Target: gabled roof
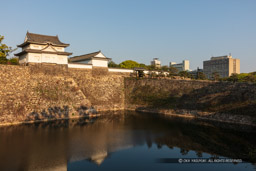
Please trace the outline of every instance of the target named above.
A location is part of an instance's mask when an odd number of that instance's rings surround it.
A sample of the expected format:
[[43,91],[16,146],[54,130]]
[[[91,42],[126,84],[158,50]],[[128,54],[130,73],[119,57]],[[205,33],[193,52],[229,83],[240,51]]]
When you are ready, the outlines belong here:
[[91,53],[78,56],[76,56],[69,58],[69,61],[72,62],[77,62],[86,60],[95,59],[105,60],[109,60],[112,58],[102,57],[96,57],[97,55],[101,53],[101,51],[99,51]]
[[39,34],[31,33],[27,32],[25,42],[17,46],[20,47],[22,47],[26,45],[31,43],[40,44],[47,44],[49,43],[54,45],[66,47],[70,45],[68,44],[63,43],[59,40],[58,36],[43,35]]

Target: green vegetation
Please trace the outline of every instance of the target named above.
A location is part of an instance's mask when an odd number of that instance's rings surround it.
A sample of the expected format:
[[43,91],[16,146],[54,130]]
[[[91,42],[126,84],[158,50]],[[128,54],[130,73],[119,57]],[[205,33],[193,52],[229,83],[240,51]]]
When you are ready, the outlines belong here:
[[10,58],[7,63],[8,64],[14,65],[18,65],[19,63],[19,59],[15,57],[11,58]]
[[174,67],[170,66],[172,67],[169,67],[169,76],[176,76],[178,73],[178,69]]
[[204,80],[206,80],[207,79],[205,74],[202,72],[198,72],[198,73],[195,79]]
[[124,61],[118,65],[122,68],[133,69],[135,67],[140,67],[140,64],[135,61],[129,60],[125,60],[127,61]]
[[119,65],[117,64],[111,60],[110,62],[109,60],[108,67],[115,68],[119,67]]
[[6,58],[11,49],[12,48],[10,48],[5,44],[2,43],[2,42],[4,38],[5,37],[0,35],[0,64],[6,64],[8,60],[6,59],[8,58]]
[[3,39],[4,41],[4,36],[1,36],[0,34],[0,64],[10,64],[17,65],[18,63],[18,58],[15,58],[7,59],[7,56],[12,52],[16,50],[17,49],[12,50],[12,48],[7,46],[7,45],[2,43]]
[[238,82],[247,82],[256,83],[256,72],[253,72],[249,73],[244,73],[238,74],[234,73],[229,77],[220,79],[221,81],[225,81]]
[[178,75],[185,78],[192,78],[192,75],[187,71],[180,71]]

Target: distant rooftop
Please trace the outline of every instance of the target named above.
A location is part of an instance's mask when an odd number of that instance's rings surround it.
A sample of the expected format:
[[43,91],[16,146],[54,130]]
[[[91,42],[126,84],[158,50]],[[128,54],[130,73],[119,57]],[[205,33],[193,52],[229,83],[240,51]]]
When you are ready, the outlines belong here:
[[222,59],[232,58],[232,56],[230,55],[227,55],[223,56],[211,57],[211,60],[215,60]]

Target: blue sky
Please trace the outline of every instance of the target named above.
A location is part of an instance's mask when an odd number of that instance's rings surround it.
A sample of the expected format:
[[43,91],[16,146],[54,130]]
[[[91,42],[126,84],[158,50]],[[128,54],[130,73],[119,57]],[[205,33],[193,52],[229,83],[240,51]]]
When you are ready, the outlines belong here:
[[256,0],[79,0],[68,1],[62,0],[46,0],[42,1],[36,0],[0,0],[1,8],[1,15],[0,34],[5,36],[4,43],[13,47],[23,42],[27,31],[34,33],[52,35],[58,35],[61,41],[71,45],[66,49],[74,55],[79,55],[101,50],[108,57],[112,58],[114,62],[119,63],[128,59],[147,64],[155,57],[159,58],[163,65],[168,65],[171,61],[176,62],[180,62],[184,59],[190,60],[190,68],[195,70],[198,65],[201,69],[204,60],[208,60],[212,56],[219,56],[231,53],[233,57],[241,59],[241,72],[247,72],[256,71]]

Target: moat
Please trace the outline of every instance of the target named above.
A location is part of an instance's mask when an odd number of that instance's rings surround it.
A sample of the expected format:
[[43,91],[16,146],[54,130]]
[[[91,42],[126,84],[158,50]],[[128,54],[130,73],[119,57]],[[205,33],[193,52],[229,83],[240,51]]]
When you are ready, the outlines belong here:
[[[162,170],[250,170],[256,170],[256,132],[255,127],[227,124],[215,122],[209,122],[192,119],[172,117],[168,116],[144,113],[139,113],[128,111],[119,111],[121,112],[104,113],[104,115],[97,118],[90,119],[86,118],[65,120],[44,123],[26,124],[14,126],[0,127],[0,170]],[[188,159],[186,158],[201,159],[241,159],[244,163],[199,163],[187,164],[176,162],[180,159]]]

